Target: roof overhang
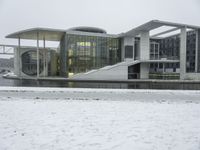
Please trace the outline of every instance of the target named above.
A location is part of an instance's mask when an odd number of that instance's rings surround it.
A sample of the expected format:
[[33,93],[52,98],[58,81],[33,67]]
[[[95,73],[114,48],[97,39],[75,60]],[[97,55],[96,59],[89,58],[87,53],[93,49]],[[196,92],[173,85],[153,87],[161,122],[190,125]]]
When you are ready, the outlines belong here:
[[200,27],[198,26],[184,24],[176,23],[169,22],[157,20],[154,20],[150,21],[146,23],[131,30],[119,36],[123,37],[126,36],[134,37],[143,32],[147,32],[154,29],[158,28],[162,26],[169,26],[179,28],[184,28],[184,27],[192,29],[200,29]]
[[65,32],[65,30],[52,29],[46,28],[31,28],[33,29],[24,30],[10,34],[5,37],[8,38],[14,38],[18,39],[18,38],[22,39],[37,40],[37,39],[40,40],[44,40],[44,39],[48,41],[60,41]]

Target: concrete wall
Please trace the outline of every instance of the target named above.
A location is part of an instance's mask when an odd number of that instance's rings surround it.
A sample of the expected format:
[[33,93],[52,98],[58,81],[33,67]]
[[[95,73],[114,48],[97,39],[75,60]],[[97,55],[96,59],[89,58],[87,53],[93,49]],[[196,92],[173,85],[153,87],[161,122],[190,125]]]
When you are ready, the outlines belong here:
[[19,68],[20,64],[19,61],[20,61],[19,57],[20,59],[19,55],[18,48],[15,48],[14,51],[14,74],[18,76],[20,76],[20,69]]
[[198,61],[197,68],[197,72],[200,73],[200,29],[198,29],[197,34],[198,34],[197,37],[198,38],[197,41],[197,58],[198,56],[197,63]]
[[[145,31],[147,32],[141,32],[140,37],[140,60],[149,60],[150,58],[150,44],[149,31]],[[149,65],[145,63],[141,63],[140,66],[140,79],[148,79],[149,77]]]
[[149,60],[150,56],[150,44],[149,31],[145,31],[147,32],[141,32],[140,37],[140,60]]
[[125,54],[125,46],[132,46],[133,48],[133,59],[134,57],[134,44],[135,38],[133,37],[124,37],[123,39],[122,37],[121,44],[121,57],[122,61],[126,61]]
[[113,65],[116,67],[109,68],[109,66],[96,70],[86,73],[78,74],[70,78],[74,79],[78,79],[91,80],[127,80],[128,78],[128,67],[125,63],[124,65],[120,64],[121,65],[115,65],[117,66]]
[[133,48],[133,57],[132,57],[134,60],[134,41],[135,41],[134,37],[124,37],[124,44],[123,42],[124,46],[124,50],[125,48],[125,46],[132,46]]
[[148,79],[149,77],[149,64],[147,63],[141,63],[140,66],[140,79]]
[[186,28],[182,28],[181,30],[180,37],[180,79],[184,79],[185,78],[186,70],[186,49],[187,39],[187,35]]

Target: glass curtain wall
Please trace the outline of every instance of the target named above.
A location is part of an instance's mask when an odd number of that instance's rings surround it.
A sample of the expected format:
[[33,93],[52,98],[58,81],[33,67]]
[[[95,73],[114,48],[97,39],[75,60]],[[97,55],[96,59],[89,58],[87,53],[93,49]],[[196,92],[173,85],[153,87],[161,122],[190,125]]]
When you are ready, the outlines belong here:
[[[36,50],[32,50],[28,51],[22,54],[21,58],[22,60],[22,72],[25,74],[32,76],[36,76],[37,74],[37,54]],[[39,72],[40,74],[43,70],[43,55],[40,51],[39,56]]]
[[187,32],[187,43],[186,58],[186,72],[195,72],[195,67],[196,51],[196,35],[195,31],[189,31],[191,32]]
[[108,65],[112,65],[115,64],[120,61],[121,56],[120,55],[119,43],[119,39],[114,38],[102,37],[92,36],[74,35],[68,34],[70,35],[66,35],[66,63],[68,75],[69,77],[75,74],[89,71],[93,69],[97,69]]

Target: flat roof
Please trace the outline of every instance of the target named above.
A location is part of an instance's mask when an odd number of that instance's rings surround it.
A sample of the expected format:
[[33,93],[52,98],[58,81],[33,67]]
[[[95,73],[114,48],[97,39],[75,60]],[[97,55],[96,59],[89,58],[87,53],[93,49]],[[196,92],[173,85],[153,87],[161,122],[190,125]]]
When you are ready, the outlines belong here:
[[67,30],[66,33],[68,34],[79,35],[92,36],[103,37],[114,38],[118,38],[118,35],[114,34],[110,34],[100,33],[86,32],[76,31],[71,30]]
[[46,39],[44,40],[51,41],[60,41],[62,37],[65,32],[65,30],[56,29],[44,28],[32,28],[30,29],[24,30],[13,33],[6,36],[6,38],[17,38],[24,39],[37,40],[37,32],[38,34],[38,39],[41,40]]
[[67,30],[78,31],[85,32],[98,33],[102,33],[106,34],[107,33],[106,30],[102,29],[103,28],[91,27],[85,26],[82,26],[78,27],[74,27]]
[[[6,38],[19,38],[24,39],[37,40],[37,34],[38,32],[39,37],[38,39],[41,40],[46,39],[44,40],[51,41],[60,41],[62,37],[65,33],[72,34],[88,35],[108,37],[114,37],[112,38],[121,37],[127,36],[134,37],[143,32],[149,31],[160,27],[163,26],[170,26],[178,28],[181,28],[186,27],[192,29],[200,29],[200,26],[189,25],[185,24],[169,22],[157,20],[153,20],[148,22],[130,30],[125,33],[121,34],[108,34],[104,33],[106,32],[105,30],[99,28],[85,27],[73,28],[66,30],[55,29],[45,28],[34,28],[26,30],[19,31],[8,35],[7,34]],[[103,33],[87,32],[86,31],[91,31],[90,30],[94,31],[105,32]],[[81,29],[85,31],[79,31],[81,30]]]
[[128,36],[133,36],[133,37],[138,35],[139,33],[152,30],[158,28],[162,26],[170,26],[174,27],[181,28],[185,27],[193,29],[200,29],[200,26],[189,25],[187,24],[176,23],[164,21],[157,20],[153,20],[151,21],[150,21],[137,27],[132,29],[133,30],[130,30],[127,32],[120,35],[121,37]]

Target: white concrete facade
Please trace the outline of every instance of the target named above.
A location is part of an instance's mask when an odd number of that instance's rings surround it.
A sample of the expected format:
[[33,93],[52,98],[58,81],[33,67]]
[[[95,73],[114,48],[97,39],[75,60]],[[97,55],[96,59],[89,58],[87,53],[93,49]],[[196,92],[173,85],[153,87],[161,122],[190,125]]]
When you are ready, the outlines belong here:
[[[123,49],[124,48],[125,50],[125,46],[132,46],[133,48],[133,54],[132,59],[134,59],[134,46],[135,38],[133,37],[124,37]],[[126,59],[125,58],[125,60],[126,60]]]
[[184,79],[185,78],[186,70],[186,47],[187,39],[187,35],[186,26],[185,28],[181,28],[180,39],[180,79]]
[[[140,60],[149,60],[150,58],[150,42],[149,31],[143,31],[145,32],[141,32],[140,35]],[[149,77],[149,64],[145,63],[141,63],[143,64],[140,64],[140,79],[148,79]]]
[[149,77],[149,64],[147,63],[141,63],[140,66],[140,79],[148,79]]
[[[128,80],[128,68],[132,65],[139,64],[135,61],[140,61],[139,66],[140,73],[139,79],[149,79],[150,73],[150,63],[163,63],[163,68],[158,67],[154,70],[157,70],[163,69],[163,72],[158,71],[158,73],[180,73],[180,80],[191,79],[200,79],[199,67],[200,57],[199,59],[200,54],[199,46],[200,48],[200,42],[199,38],[200,27],[196,26],[181,24],[167,22],[155,20],[153,20],[131,30],[125,33],[117,35],[111,35],[104,33],[87,32],[67,30],[65,31],[55,31],[51,30],[43,29],[39,35],[38,29],[27,31],[27,38],[25,32],[14,34],[12,34],[7,37],[15,38],[19,39],[18,47],[15,52],[15,74],[20,77],[27,76],[22,71],[22,62],[21,58],[22,54],[29,50],[21,49],[20,37],[30,39],[30,31],[36,41],[38,47],[35,47],[37,54],[37,77],[45,77],[51,75],[56,77],[56,73],[57,67],[53,64],[57,64],[58,62],[57,56],[52,57],[51,64],[52,68],[48,68],[47,52],[46,50],[42,51],[44,58],[43,62],[44,70],[42,73],[39,73],[39,40],[45,40],[44,35],[44,31],[48,33],[49,40],[61,41],[62,36],[68,34],[104,37],[115,38],[119,38],[121,46],[121,62],[117,64],[111,66],[107,66],[102,68],[75,75],[71,78],[77,79],[106,80]],[[152,59],[158,59],[157,62],[151,62],[152,56],[150,52],[151,46],[151,39],[156,39],[156,37],[176,30],[180,30],[180,34],[178,35],[180,39],[179,51],[179,55],[175,55],[177,60],[174,62],[163,62],[163,60],[174,60],[174,58],[160,57]],[[188,59],[186,59],[187,55],[187,29],[193,29],[196,33],[195,56],[195,72],[188,72],[187,64]],[[163,26],[169,26],[174,28],[163,32],[152,35],[151,36],[150,31]],[[165,69],[165,63],[179,63],[180,67],[174,69],[179,71],[174,71],[173,67]],[[126,58],[125,46],[132,46],[132,56]],[[67,64],[66,62],[61,65],[61,68],[65,68],[64,75],[67,71]],[[48,69],[54,70],[52,74],[48,74]],[[136,45],[136,39],[139,43],[138,48],[135,49]],[[52,40],[52,34],[57,35]],[[151,70],[153,73],[154,68],[151,66]],[[36,32],[37,37],[34,37]],[[67,50],[67,47],[62,48]],[[162,38],[161,36],[157,39]],[[67,58],[67,55],[64,57]],[[154,51],[155,54],[155,48]],[[174,56],[173,55],[168,56]]]
[[149,31],[143,31],[145,32],[141,32],[140,35],[140,60],[149,60],[150,54],[149,56],[150,52],[150,42]]

